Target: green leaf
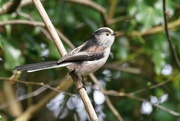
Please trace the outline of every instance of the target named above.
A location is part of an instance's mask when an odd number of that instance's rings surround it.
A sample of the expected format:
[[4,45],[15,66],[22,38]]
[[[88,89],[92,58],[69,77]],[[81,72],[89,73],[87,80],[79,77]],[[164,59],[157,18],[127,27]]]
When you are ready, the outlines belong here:
[[56,47],[55,48],[55,44],[51,42],[49,42],[49,47],[48,47],[50,51],[50,53],[49,53],[51,57],[56,58],[60,58],[60,55]]
[[114,48],[115,48],[113,52],[114,53],[116,58],[119,60],[124,60],[128,58],[129,48],[128,50],[129,43],[127,39],[128,38],[120,38],[116,41],[117,43],[118,44],[114,44],[113,47]]
[[10,70],[14,68],[15,66],[20,65],[24,62],[24,59],[21,55],[21,51],[16,48],[10,44],[7,40],[4,39],[2,42],[3,46],[2,49],[4,53],[4,65],[6,69]]
[[[143,0],[137,0],[133,2],[135,2],[135,4],[133,3],[132,2],[128,10],[129,14],[129,15],[134,16],[138,23],[142,24],[142,26],[139,26],[140,30],[143,31],[150,29],[152,26],[159,25],[161,23],[163,23],[163,18],[162,20],[163,16],[162,5],[162,0],[158,0],[154,3],[149,4],[151,3],[148,2]],[[174,14],[174,10],[171,4],[172,4],[171,2],[167,2],[167,8],[170,13],[170,15],[173,15]]]
[[[160,74],[163,67],[166,63],[166,59],[169,55],[170,53],[168,42],[166,40],[165,36],[162,34],[157,34],[156,36],[152,36],[148,39],[154,40],[152,41],[153,47],[153,51],[151,48],[152,54],[152,60],[154,64],[155,68],[155,72],[156,74]],[[152,45],[149,47],[152,48]]]
[[155,70],[156,74],[160,74],[162,69],[165,64],[165,59],[164,61],[165,56],[162,52],[158,50],[154,50],[153,53],[152,61],[153,61],[155,66]]
[[[155,120],[158,121],[174,121],[175,120],[175,116],[174,116],[171,114],[165,111],[161,110],[157,110],[155,116]],[[167,108],[172,110],[175,109],[175,105],[171,103],[164,103],[163,106]]]

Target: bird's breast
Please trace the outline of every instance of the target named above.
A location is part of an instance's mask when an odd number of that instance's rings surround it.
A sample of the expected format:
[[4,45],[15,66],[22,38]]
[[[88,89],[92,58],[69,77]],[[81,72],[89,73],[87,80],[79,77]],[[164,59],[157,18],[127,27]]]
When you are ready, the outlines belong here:
[[105,49],[104,55],[103,58],[97,60],[91,61],[84,61],[80,63],[73,63],[66,67],[68,68],[68,69],[72,71],[75,70],[76,72],[77,73],[81,75],[89,75],[87,74],[92,73],[96,71],[104,65],[107,60],[108,57],[110,52],[110,49],[106,48],[108,49]]

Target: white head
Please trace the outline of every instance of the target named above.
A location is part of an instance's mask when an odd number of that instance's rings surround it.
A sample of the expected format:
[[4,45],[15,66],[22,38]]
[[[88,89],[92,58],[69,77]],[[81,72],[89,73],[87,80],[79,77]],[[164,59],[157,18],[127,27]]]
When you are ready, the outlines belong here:
[[100,44],[101,44],[105,47],[111,47],[112,43],[113,44],[116,33],[111,29],[107,27],[102,27],[98,29],[97,29],[93,34],[95,38],[96,38],[99,43]]

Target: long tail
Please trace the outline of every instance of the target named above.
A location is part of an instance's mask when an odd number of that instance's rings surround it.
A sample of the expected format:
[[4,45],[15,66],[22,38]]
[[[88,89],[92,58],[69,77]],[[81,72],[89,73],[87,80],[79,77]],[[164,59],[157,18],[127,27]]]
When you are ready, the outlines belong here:
[[57,64],[57,61],[47,61],[49,62],[44,62],[32,64],[29,64],[21,66],[16,66],[13,70],[23,71],[32,72],[43,70],[48,69],[62,67],[68,65],[68,63],[64,64]]

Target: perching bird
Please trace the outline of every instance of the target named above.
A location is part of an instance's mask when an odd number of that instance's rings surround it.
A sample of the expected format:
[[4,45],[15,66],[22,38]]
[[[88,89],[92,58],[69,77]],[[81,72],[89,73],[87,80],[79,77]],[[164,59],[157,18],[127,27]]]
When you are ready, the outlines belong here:
[[107,60],[110,53],[110,50],[115,38],[116,33],[111,29],[107,27],[104,27],[97,29],[87,41],[80,46],[68,53],[59,60],[58,61],[40,62],[42,63],[29,64],[22,66],[17,66],[13,69],[16,70],[22,71],[27,70],[27,72],[33,72],[47,69],[54,68],[63,67],[67,67],[70,71],[74,71],[75,72],[81,76],[87,75],[88,74],[94,72],[103,66]]

